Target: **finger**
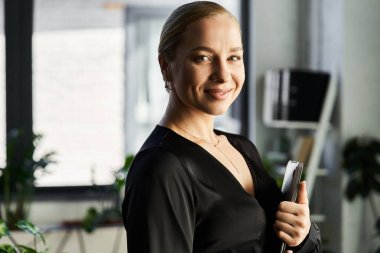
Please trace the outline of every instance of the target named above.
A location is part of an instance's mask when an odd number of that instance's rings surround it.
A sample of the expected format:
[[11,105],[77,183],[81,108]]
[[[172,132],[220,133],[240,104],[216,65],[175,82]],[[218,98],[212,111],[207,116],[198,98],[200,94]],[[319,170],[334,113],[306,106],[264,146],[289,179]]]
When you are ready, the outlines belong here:
[[297,214],[299,208],[297,203],[285,201],[281,201],[278,207],[278,211],[284,212],[287,213],[291,213],[295,215]]
[[283,231],[279,230],[275,230],[275,232],[278,238],[282,241],[289,246],[293,245],[294,244],[293,239],[290,235]]
[[291,250],[286,250],[285,253],[293,253],[293,251]]
[[291,213],[287,212],[277,211],[275,216],[276,220],[290,224],[295,224],[297,219],[298,219],[296,214]]
[[276,231],[281,231],[287,234],[292,237],[296,236],[295,235],[295,231],[294,227],[293,227],[289,224],[288,223],[277,220],[276,222],[275,220],[274,226]]
[[297,199],[296,203],[301,204],[308,204],[307,189],[306,185],[306,181],[302,181],[301,183],[300,181],[299,187]]
[[[289,213],[278,211],[276,212],[275,219],[276,217],[275,224],[278,222],[284,223],[289,225],[285,227],[283,224],[281,227],[277,227],[280,229],[287,232],[291,235],[297,236],[299,233],[303,234],[309,231],[311,225],[310,218],[308,212],[309,211],[302,208],[301,208],[296,215]],[[297,231],[299,232],[294,232]]]

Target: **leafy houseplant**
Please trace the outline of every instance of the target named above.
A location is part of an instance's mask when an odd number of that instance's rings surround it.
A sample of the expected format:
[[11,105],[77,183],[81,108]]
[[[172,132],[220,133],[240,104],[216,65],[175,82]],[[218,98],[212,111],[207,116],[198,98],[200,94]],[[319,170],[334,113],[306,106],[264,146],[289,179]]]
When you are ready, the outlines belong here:
[[116,197],[116,199],[111,206],[105,207],[99,210],[94,207],[89,208],[82,222],[82,227],[88,232],[93,232],[98,225],[101,224],[113,223],[117,223],[121,222],[122,216],[120,208],[121,206],[119,195],[125,184],[125,180],[126,176],[134,158],[134,155],[127,155],[124,163],[123,167],[116,171],[115,175],[115,179],[111,189],[111,194],[114,194]]
[[3,202],[2,206],[5,213],[1,213],[1,204],[0,207],[0,219],[4,220],[11,228],[17,221],[26,219],[29,211],[29,207],[33,196],[35,177],[36,172],[46,172],[46,168],[50,163],[55,162],[52,160],[53,152],[42,155],[39,159],[35,159],[35,151],[38,144],[42,137],[41,135],[33,135],[33,142],[29,145],[20,149],[20,145],[23,141],[24,135],[23,131],[17,130],[12,130],[7,137],[7,156],[6,165],[4,168],[0,168],[0,189],[3,193]]
[[[0,218],[0,239],[3,237],[8,237],[11,243],[12,244],[0,244],[0,252],[3,253],[47,253],[46,244],[43,234],[39,230],[35,225],[27,221],[21,220],[14,225],[19,229],[23,231],[32,235],[34,239],[34,248],[31,248],[25,245],[18,244],[11,234],[5,222]],[[40,251],[37,250],[37,243],[38,239],[42,241],[45,248],[44,250]]]
[[[345,195],[351,201],[357,196],[368,199],[370,204],[372,213],[376,221],[375,227],[377,231],[377,236],[380,236],[380,215],[377,209],[373,193],[380,193],[380,141],[374,138],[364,137],[356,137],[347,141],[343,150],[343,167],[348,174],[349,180],[346,186]],[[376,252],[376,253],[380,253],[380,245]]]

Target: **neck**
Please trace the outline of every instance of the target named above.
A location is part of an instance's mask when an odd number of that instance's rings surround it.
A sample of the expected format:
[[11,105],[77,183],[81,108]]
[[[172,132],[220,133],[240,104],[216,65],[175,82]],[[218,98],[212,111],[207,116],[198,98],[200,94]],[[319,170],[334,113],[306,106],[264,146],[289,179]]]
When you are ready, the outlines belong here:
[[186,134],[204,141],[212,143],[216,143],[216,137],[214,131],[214,120],[215,116],[207,114],[203,112],[185,106],[170,100],[166,110],[165,114],[160,122],[160,125],[167,127],[179,133]]

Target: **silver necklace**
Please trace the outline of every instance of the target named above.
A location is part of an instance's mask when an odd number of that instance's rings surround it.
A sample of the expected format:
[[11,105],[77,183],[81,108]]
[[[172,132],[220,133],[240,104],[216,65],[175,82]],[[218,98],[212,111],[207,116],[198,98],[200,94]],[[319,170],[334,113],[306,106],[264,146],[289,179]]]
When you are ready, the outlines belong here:
[[215,136],[217,140],[217,143],[213,143],[206,140],[202,138],[196,136],[190,133],[184,129],[180,127],[175,124],[174,124],[175,126],[184,132],[188,135],[196,139],[214,147],[215,148],[224,156],[235,169],[237,172],[238,173],[240,174],[240,170],[237,167],[232,161],[232,160],[228,158],[228,156],[217,146],[220,144],[220,140],[218,136],[214,133]]

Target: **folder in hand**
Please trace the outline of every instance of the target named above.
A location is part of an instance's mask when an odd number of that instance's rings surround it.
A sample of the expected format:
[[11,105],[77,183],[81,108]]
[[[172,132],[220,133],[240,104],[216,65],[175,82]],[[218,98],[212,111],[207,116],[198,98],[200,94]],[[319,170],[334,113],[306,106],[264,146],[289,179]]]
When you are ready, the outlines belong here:
[[[303,163],[295,161],[288,161],[286,168],[283,182],[282,187],[282,191],[285,197],[285,201],[288,201],[295,202],[297,198],[298,190],[298,186],[300,182],[303,169]],[[282,245],[280,253],[281,253],[285,252],[286,248],[286,244],[282,242]]]

